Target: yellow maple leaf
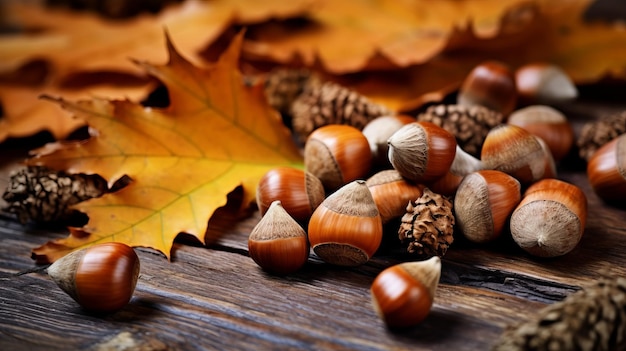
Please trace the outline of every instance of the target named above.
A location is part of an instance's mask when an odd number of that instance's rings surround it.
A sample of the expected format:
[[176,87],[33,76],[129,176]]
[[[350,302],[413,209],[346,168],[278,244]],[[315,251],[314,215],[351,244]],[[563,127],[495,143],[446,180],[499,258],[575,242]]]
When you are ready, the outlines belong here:
[[102,242],[114,241],[157,249],[169,257],[174,238],[181,232],[190,233],[203,243],[208,220],[215,211],[226,203],[226,195],[240,185],[244,188],[243,204],[252,202],[258,180],[268,170],[278,165],[301,166],[301,155],[276,111],[268,106],[260,86],[246,87],[237,66],[243,34],[239,34],[217,62],[203,69],[198,68],[183,58],[167,40],[170,58],[167,66],[156,66],[143,62],[136,62],[150,74],[162,81],[168,90],[171,103],[166,109],[147,108],[129,101],[112,101],[97,99],[73,103],[62,99],[56,100],[64,107],[87,121],[98,132],[84,143],[57,143],[54,151],[30,160],[30,164],[38,164],[75,173],[97,173],[112,182],[126,174],[133,180],[130,184],[118,191],[79,204],[75,207],[89,216],[89,221],[84,228],[72,229],[69,237],[46,244],[32,251],[39,262],[52,261],[75,249]]

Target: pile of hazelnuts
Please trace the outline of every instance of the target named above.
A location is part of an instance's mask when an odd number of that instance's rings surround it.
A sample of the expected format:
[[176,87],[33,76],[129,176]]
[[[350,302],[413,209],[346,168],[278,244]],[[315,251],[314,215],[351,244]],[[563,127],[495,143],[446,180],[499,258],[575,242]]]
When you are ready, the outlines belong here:
[[[452,198],[458,232],[472,242],[483,243],[494,241],[504,232],[509,232],[516,243],[531,255],[550,257],[563,255],[574,249],[584,233],[587,213],[587,199],[582,190],[575,185],[558,179],[556,165],[572,148],[575,136],[572,127],[564,115],[548,104],[577,98],[577,89],[561,68],[548,64],[529,64],[514,72],[501,62],[490,61],[475,67],[466,78],[458,93],[457,104],[465,106],[482,106],[501,113],[505,122],[491,129],[485,137],[479,159],[459,148],[454,135],[435,124],[400,115],[378,117],[361,130],[348,125],[326,125],[311,132],[304,146],[304,170],[285,167],[270,170],[260,181],[257,191],[257,204],[263,216],[249,237],[249,254],[260,267],[273,274],[290,274],[301,268],[308,259],[311,248],[322,261],[343,266],[356,266],[367,262],[379,247],[383,234],[383,224],[404,214],[407,204],[421,195],[425,187]],[[440,260],[436,256],[424,261],[404,263],[384,270],[372,285],[372,297],[377,311],[389,326],[407,326],[420,322],[426,314],[415,312],[415,305],[428,313],[440,275]],[[602,197],[626,197],[626,142],[623,138],[600,149],[588,164],[589,180],[595,191]],[[411,295],[387,289],[413,289],[415,298],[399,303],[390,300]],[[527,107],[514,110],[521,103]]]

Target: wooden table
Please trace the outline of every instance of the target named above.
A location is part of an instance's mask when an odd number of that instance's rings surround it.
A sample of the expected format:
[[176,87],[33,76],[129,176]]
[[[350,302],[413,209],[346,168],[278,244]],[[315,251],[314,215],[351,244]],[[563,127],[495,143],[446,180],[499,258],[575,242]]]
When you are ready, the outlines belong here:
[[[376,275],[388,266],[415,258],[403,252],[396,242],[395,228],[387,228],[385,244],[370,262],[358,268],[338,268],[323,263],[313,256],[302,271],[287,277],[273,277],[262,272],[247,254],[247,235],[259,219],[259,211],[244,219],[223,214],[211,220],[209,236],[217,238],[208,248],[183,239],[175,244],[171,263],[151,250],[137,248],[142,263],[141,274],[134,297],[129,305],[117,313],[101,316],[86,314],[43,273],[15,274],[35,266],[30,257],[31,249],[51,239],[66,236],[64,230],[22,225],[6,214],[0,214],[0,350],[221,350],[226,349],[449,350],[486,350],[507,325],[524,320],[545,305],[558,300],[604,274],[624,275],[626,259],[626,210],[603,204],[591,190],[584,172],[584,164],[572,157],[559,166],[559,177],[580,186],[588,196],[589,212],[586,232],[579,246],[567,256],[553,259],[538,259],[527,255],[508,240],[485,246],[471,245],[457,239],[443,259],[442,276],[431,315],[417,327],[402,331],[389,331],[372,309],[369,288]],[[582,100],[574,104],[563,107],[577,130],[583,122],[624,106]],[[0,152],[3,169],[14,162],[8,155],[16,154],[5,146]],[[5,172],[2,176],[3,190],[7,177]]]

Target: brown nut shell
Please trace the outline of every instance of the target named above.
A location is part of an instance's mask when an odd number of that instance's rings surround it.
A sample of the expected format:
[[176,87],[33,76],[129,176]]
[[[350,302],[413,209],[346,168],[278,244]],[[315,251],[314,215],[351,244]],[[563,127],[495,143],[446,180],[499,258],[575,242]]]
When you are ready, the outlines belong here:
[[423,186],[411,182],[402,177],[396,170],[384,170],[377,173],[368,179],[366,183],[378,208],[383,223],[386,223],[395,218],[401,217],[405,212],[406,207],[409,202],[418,198],[422,195],[423,190]]
[[555,65],[547,63],[538,62],[522,66],[515,71],[515,80],[518,93],[520,100],[526,103],[549,102],[553,102],[566,101],[574,99],[578,96],[578,90],[570,78],[561,68]]
[[613,202],[619,201],[623,202],[626,197],[626,133],[614,139],[597,150],[591,158],[587,166],[587,173],[589,181],[597,195],[606,201]]
[[303,222],[307,221],[315,209],[325,199],[325,191],[323,185],[319,179],[310,173],[299,169],[288,167],[279,167],[266,172],[259,181],[256,194],[256,202],[263,216],[274,201],[280,200],[283,208],[297,221]]
[[381,244],[383,233],[382,221],[377,206],[364,180],[358,180],[347,184],[328,196],[324,201],[314,212],[309,222],[308,231],[309,242],[314,252],[324,261],[331,264],[343,266],[358,266],[368,261],[374,254]]
[[384,168],[388,168],[391,166],[388,158],[388,139],[400,128],[405,125],[417,121],[414,117],[403,115],[390,115],[375,118],[366,125],[362,131],[364,135],[368,140],[372,154],[373,164],[378,167]]
[[454,201],[454,208],[457,226],[465,237],[472,242],[483,243],[494,240],[500,236],[510,215],[521,200],[521,187],[519,181],[509,175],[499,171],[491,170],[482,170],[470,174],[465,177],[459,186]]
[[515,84],[515,77],[509,67],[503,63],[495,61],[487,61],[475,67],[468,75],[463,82],[458,94],[458,104],[466,106],[472,106],[476,105],[483,106],[501,113],[506,116],[514,110],[517,100],[517,90]]
[[414,122],[406,125],[401,128],[389,138],[389,159],[393,167],[404,177],[417,183],[430,182],[447,175],[454,160],[457,146],[455,137],[444,129],[430,122]]
[[525,193],[523,199],[511,215],[510,224],[511,235],[516,243],[523,249],[533,255],[543,257],[552,257],[564,255],[573,250],[581,239],[586,225],[587,209],[587,200],[581,189],[576,186],[557,179],[545,179],[537,182],[529,187]]
[[305,230],[285,211],[279,200],[273,202],[267,212],[256,225],[251,232],[248,239],[248,248],[250,257],[262,268],[266,271],[273,274],[282,275],[289,274],[295,272],[305,264],[309,255],[309,247]]
[[366,177],[371,168],[372,156],[368,141],[361,131],[352,126],[344,125],[327,125],[317,129],[310,134],[304,148],[304,161],[306,170],[320,179],[327,191],[333,191],[352,181]]
[[539,137],[546,142],[555,160],[558,161],[568,154],[573,145],[575,137],[572,127],[566,117],[559,111],[551,107],[543,105],[533,105],[513,112],[509,117],[507,123],[521,127],[534,135]]
[[77,251],[72,252],[56,261],[47,269],[49,275],[56,284],[86,310],[97,312],[112,312],[118,310],[127,305],[133,295],[139,274],[140,266],[139,259],[133,248],[125,244],[116,242],[111,242],[96,245]]
[[545,175],[546,165],[545,152],[537,138],[524,129],[520,127],[508,124],[503,124],[492,129],[488,134],[485,140],[481,154],[481,159],[486,169],[498,170],[511,175],[516,178],[523,184],[528,184],[543,178]]
[[430,313],[441,273],[441,265],[439,257],[435,256],[425,261],[408,262],[392,266],[384,270],[375,278],[370,289],[374,308],[389,328],[404,328],[416,325],[423,321]]

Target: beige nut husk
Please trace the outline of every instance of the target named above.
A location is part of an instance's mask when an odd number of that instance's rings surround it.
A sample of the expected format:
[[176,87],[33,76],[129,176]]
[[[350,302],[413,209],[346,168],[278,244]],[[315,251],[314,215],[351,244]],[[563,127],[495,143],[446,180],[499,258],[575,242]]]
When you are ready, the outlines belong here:
[[587,209],[587,201],[583,192],[577,186],[555,179],[547,179],[536,183],[527,190],[525,196],[511,215],[510,224],[511,235],[515,242],[523,249],[533,255],[543,257],[553,257],[565,255],[574,249],[581,239],[585,228]]

